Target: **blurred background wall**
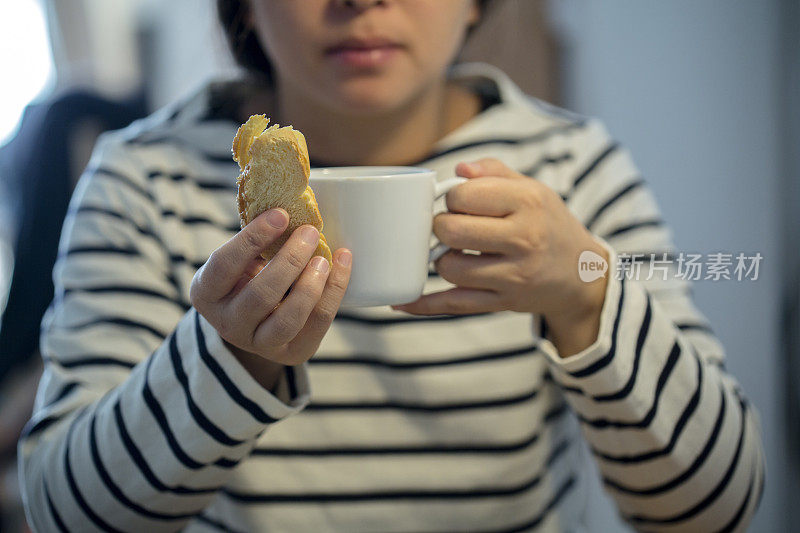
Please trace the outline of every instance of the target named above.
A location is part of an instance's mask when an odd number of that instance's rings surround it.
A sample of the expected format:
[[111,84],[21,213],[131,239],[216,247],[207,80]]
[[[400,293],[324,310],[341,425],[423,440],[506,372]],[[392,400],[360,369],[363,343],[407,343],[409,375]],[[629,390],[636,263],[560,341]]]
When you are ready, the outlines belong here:
[[703,252],[760,252],[764,257],[758,282],[702,282],[694,284],[696,305],[706,314],[727,350],[728,367],[760,411],[767,458],[767,487],[751,531],[789,531],[787,482],[797,474],[789,475],[787,455],[799,452],[787,449],[785,409],[785,349],[781,344],[781,302],[787,287],[781,283],[782,266],[797,262],[797,239],[790,249],[782,249],[784,234],[795,230],[780,223],[788,145],[781,139],[789,111],[782,95],[782,44],[787,38],[781,27],[789,14],[780,0],[725,2],[713,0],[630,1],[626,0],[560,0],[552,3],[554,17],[563,39],[562,75],[565,105],[573,110],[601,117],[615,136],[628,146],[659,201],[666,221],[671,225],[679,250]]
[[[796,0],[753,0],[745,3],[716,0],[496,0],[488,20],[465,50],[465,58],[491,61],[504,69],[531,94],[605,121],[612,134],[630,148],[646,180],[654,190],[680,250],[696,252],[762,253],[759,281],[698,282],[695,286],[696,301],[727,348],[729,367],[760,412],[767,455],[767,486],[752,531],[787,531],[800,515],[790,499],[798,491],[798,443],[789,441],[800,424],[794,382],[800,375],[797,352],[800,255],[797,250],[800,221],[800,108],[795,98],[800,88],[800,9]],[[180,97],[211,77],[235,73],[216,25],[211,0],[52,0],[45,2],[57,74],[49,90],[63,91],[74,86],[90,87],[112,98],[143,93],[151,110]],[[622,527],[598,483],[592,503],[593,531],[614,531]]]

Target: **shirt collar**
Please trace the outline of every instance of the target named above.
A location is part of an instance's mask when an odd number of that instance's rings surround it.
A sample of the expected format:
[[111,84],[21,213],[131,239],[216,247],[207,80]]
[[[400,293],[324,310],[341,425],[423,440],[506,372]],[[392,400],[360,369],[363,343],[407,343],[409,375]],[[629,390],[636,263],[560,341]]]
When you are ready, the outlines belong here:
[[[491,138],[514,138],[534,134],[552,123],[552,117],[536,112],[529,97],[500,69],[485,63],[461,63],[452,67],[449,74],[451,79],[479,91],[484,90],[496,91],[498,103],[484,110],[436,143],[432,155],[459,145],[482,141]],[[222,143],[220,139],[232,140],[239,124],[232,110],[236,105],[225,105],[245,97],[250,91],[266,89],[246,79],[231,79],[210,82],[186,98],[157,112],[162,127],[152,129],[144,135],[151,136],[168,135],[182,143],[191,145],[207,153],[221,157],[230,156],[230,143]]]

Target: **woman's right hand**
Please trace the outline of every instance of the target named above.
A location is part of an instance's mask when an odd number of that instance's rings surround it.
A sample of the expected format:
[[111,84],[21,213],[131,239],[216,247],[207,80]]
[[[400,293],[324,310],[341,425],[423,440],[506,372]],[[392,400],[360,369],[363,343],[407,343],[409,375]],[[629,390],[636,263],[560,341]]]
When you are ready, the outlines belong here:
[[313,357],[336,314],[350,279],[352,256],[350,250],[340,249],[333,254],[333,269],[323,257],[312,257],[319,241],[319,231],[307,224],[295,230],[269,264],[259,255],[286,230],[289,218],[283,209],[273,209],[260,215],[228,241],[213,252],[207,261],[196,273],[191,284],[190,297],[192,305],[216,329],[248,371],[267,389],[271,389],[284,365],[298,365]]

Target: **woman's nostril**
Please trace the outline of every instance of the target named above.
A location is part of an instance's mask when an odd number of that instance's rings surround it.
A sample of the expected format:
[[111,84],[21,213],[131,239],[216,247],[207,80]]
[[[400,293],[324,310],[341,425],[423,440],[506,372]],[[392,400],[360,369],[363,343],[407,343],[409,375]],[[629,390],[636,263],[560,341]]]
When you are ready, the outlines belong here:
[[366,9],[375,6],[381,6],[385,4],[385,0],[343,0],[343,5],[344,7],[360,9]]

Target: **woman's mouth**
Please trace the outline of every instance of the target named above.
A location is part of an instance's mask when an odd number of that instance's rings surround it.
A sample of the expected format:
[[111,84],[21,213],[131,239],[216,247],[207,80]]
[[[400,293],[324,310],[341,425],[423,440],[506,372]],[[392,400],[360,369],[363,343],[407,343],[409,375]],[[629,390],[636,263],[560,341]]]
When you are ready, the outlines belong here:
[[355,69],[373,69],[381,67],[390,62],[404,47],[395,42],[384,39],[348,39],[326,49],[325,56],[340,65]]

